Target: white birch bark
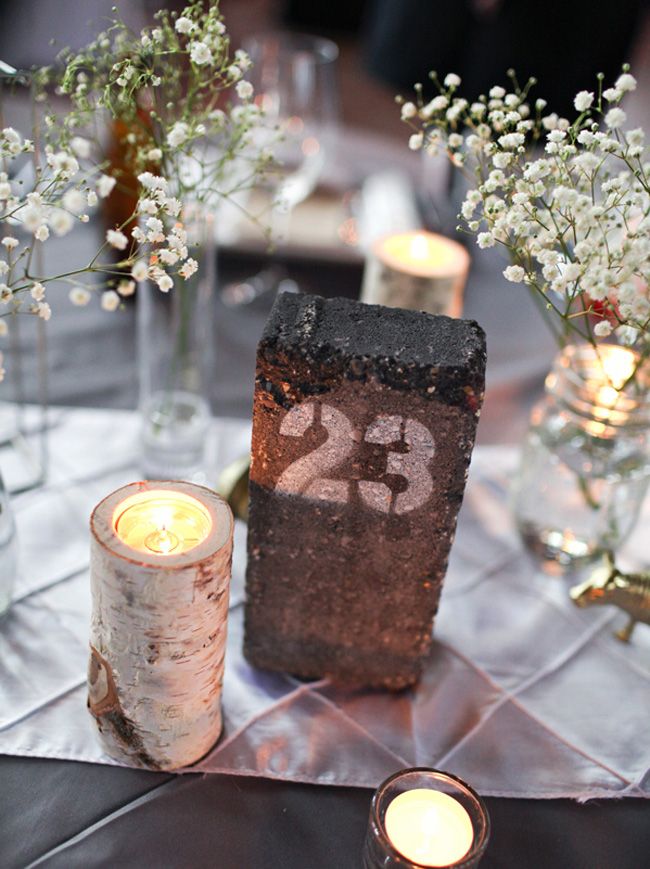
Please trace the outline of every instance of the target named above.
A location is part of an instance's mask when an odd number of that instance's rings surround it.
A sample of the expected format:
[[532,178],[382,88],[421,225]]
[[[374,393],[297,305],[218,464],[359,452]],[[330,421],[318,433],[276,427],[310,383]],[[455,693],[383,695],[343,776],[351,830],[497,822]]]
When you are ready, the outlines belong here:
[[[108,754],[124,763],[169,771],[192,764],[205,755],[216,742],[222,730],[221,695],[224,667],[233,531],[232,515],[226,503],[213,492],[187,483],[138,483],[117,491],[98,505],[91,520],[91,576],[92,598],[88,706],[98,725],[101,738]],[[129,548],[118,539],[111,527],[115,505],[126,497],[144,489],[164,487],[196,496],[210,510],[214,524],[207,540],[183,555],[150,557]]]

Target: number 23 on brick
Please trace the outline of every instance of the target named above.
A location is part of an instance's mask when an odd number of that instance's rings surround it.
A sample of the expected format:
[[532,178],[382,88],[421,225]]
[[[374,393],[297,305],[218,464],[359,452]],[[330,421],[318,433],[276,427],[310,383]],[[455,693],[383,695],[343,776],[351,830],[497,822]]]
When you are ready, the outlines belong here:
[[[321,501],[345,504],[355,499],[355,489],[364,505],[381,513],[404,514],[424,506],[432,494],[433,482],[429,467],[435,456],[434,438],[428,428],[413,418],[381,413],[360,432],[342,411],[329,405],[311,401],[294,406],[282,419],[279,432],[281,436],[306,440],[307,432],[324,429],[325,439],[289,464],[281,474],[275,486],[276,491]],[[369,470],[374,479],[355,479],[350,477]]]
[[350,301],[284,293],[277,299],[258,348],[254,399],[244,653],[253,665],[309,678],[326,677],[350,683],[400,689],[417,681],[431,643],[431,630],[465,483],[483,393],[486,339],[477,323]]

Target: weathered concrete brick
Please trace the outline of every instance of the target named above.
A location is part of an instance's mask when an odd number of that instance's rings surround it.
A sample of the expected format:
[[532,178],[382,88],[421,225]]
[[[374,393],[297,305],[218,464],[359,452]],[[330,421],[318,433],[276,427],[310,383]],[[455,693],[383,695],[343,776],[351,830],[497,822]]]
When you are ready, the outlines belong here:
[[384,686],[397,689],[416,682],[431,643],[431,632],[462,497],[484,390],[485,337],[475,322],[315,296],[284,294],[277,299],[258,348],[251,467],[245,645],[245,656],[257,666],[307,677],[329,677],[354,684]]

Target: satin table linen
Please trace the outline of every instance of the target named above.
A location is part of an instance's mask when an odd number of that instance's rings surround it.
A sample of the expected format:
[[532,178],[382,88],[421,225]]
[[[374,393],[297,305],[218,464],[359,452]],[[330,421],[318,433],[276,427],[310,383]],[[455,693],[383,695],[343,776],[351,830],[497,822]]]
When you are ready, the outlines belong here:
[[[401,766],[432,765],[462,776],[484,795],[539,798],[646,797],[650,794],[650,747],[644,736],[650,716],[650,628],[639,626],[629,647],[612,637],[627,617],[612,607],[577,610],[566,597],[570,581],[539,574],[519,544],[507,506],[507,486],[518,456],[510,447],[477,448],[435,630],[435,643],[419,687],[399,694],[342,690],[324,680],[303,684],[287,675],[266,673],[250,667],[241,654],[245,527],[237,526],[224,695],[224,735],[213,751],[192,772],[237,774],[316,784],[373,787]],[[136,458],[137,416],[123,411],[56,410],[50,440],[52,474],[46,487],[15,497],[21,565],[14,604],[0,626],[0,754],[117,764],[102,752],[85,705],[89,615],[88,518],[92,507],[112,489],[138,478]],[[235,421],[214,422],[212,462],[220,467],[248,449],[249,426]],[[647,512],[626,552],[630,564],[640,564]]]

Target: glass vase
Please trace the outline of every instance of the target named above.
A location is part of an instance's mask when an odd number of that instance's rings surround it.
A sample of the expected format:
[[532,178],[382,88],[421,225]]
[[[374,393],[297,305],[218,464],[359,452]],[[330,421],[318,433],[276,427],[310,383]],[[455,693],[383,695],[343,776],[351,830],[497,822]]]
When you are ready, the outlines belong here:
[[210,423],[209,383],[214,377],[214,335],[216,264],[216,250],[213,215],[195,210],[186,225],[191,257],[198,261],[198,271],[186,280],[176,275],[173,288],[166,294],[150,281],[139,285],[137,303],[138,358],[140,381],[141,444],[141,469],[148,479],[179,479],[200,482],[204,479],[206,444]]
[[10,605],[17,568],[17,555],[15,522],[13,513],[2,475],[0,473],[0,619]]
[[639,357],[630,350],[612,345],[602,345],[596,348],[586,345],[568,345],[557,357],[545,384],[545,397],[534,407],[513,490],[513,510],[522,539],[550,573],[588,563],[605,551],[616,552],[635,526],[650,477],[648,377],[639,367]]

